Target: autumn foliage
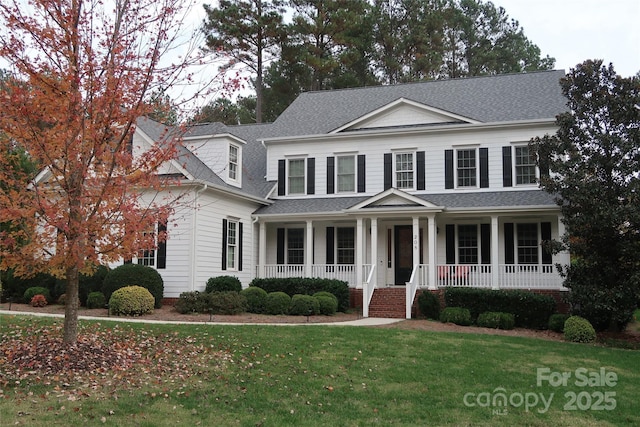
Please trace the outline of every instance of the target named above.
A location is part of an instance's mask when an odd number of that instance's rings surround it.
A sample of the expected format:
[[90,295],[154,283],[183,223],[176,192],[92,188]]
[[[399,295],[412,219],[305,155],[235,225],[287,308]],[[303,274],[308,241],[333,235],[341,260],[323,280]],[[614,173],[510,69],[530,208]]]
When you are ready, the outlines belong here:
[[[185,65],[162,66],[162,56],[175,40],[173,35],[181,21],[176,17],[180,10],[179,0],[90,1],[80,0],[34,0],[28,3],[16,0],[3,0],[0,6],[0,57],[10,64],[10,72],[0,84],[0,141],[3,150],[0,158],[0,218],[2,223],[11,224],[0,231],[0,270],[12,268],[18,276],[45,271],[67,279],[65,341],[71,342],[77,339],[78,274],[91,272],[97,265],[128,258],[156,244],[156,235],[147,232],[171,214],[173,198],[160,196],[173,183],[158,173],[160,167],[175,156],[179,137],[165,137],[162,144],[134,145],[132,140],[137,120],[157,108],[146,101],[150,93],[173,82]],[[27,175],[6,153],[19,146],[37,166],[38,176]]]

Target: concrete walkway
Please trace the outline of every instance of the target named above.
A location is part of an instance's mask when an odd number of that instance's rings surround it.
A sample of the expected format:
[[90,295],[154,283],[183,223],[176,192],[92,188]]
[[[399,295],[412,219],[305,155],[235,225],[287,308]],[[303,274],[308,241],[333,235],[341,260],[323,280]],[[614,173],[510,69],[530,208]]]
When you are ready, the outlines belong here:
[[[314,323],[267,323],[227,322],[203,322],[181,321],[168,321],[137,318],[104,317],[92,316],[79,316],[79,320],[111,321],[137,323],[162,324],[180,324],[203,325],[223,325],[230,326],[253,325],[290,326],[377,326],[393,324],[404,320],[405,319],[387,318],[363,318],[355,320],[340,322]],[[40,313],[4,310],[0,310],[0,315],[17,315],[47,317],[60,318],[64,318],[64,314]]]

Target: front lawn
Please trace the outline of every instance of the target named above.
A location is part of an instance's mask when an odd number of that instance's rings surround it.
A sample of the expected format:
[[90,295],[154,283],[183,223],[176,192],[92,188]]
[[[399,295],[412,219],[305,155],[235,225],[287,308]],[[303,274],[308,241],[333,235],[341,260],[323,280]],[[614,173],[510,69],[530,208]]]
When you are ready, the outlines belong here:
[[[637,398],[640,394],[640,353],[636,351],[525,338],[342,326],[252,326],[124,324],[106,321],[81,323],[84,344],[99,346],[102,364],[83,372],[77,365],[73,372],[58,372],[74,353],[63,351],[41,364],[23,349],[55,344],[62,320],[0,315],[0,420],[2,425],[69,425],[158,426],[191,425],[290,426],[451,425],[640,425]],[[30,364],[31,368],[16,371],[17,358]]]

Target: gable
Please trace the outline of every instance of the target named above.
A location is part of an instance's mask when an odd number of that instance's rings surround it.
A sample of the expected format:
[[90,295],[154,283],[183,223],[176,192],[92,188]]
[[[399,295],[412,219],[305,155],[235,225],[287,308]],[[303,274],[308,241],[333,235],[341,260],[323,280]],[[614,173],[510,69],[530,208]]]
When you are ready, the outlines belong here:
[[403,191],[392,188],[359,202],[345,211],[350,212],[358,211],[360,212],[372,209],[384,210],[384,208],[394,208],[392,209],[404,208],[408,209],[417,208],[422,211],[427,210],[439,211],[443,208],[425,200],[412,195]]
[[467,123],[478,123],[477,121],[409,100],[400,98],[395,101],[380,108],[337,129],[333,133],[348,131],[400,127],[419,126],[450,123],[454,124]]

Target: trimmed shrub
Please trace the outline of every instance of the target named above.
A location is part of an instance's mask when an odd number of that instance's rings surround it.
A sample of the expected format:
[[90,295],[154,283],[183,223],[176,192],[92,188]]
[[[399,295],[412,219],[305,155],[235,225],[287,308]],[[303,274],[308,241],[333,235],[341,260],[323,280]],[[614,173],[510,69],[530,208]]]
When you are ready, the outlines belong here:
[[459,307],[447,307],[440,313],[440,321],[444,323],[453,323],[458,325],[467,326],[471,324],[471,315],[469,310],[465,308]]
[[265,310],[267,314],[273,315],[288,314],[289,308],[291,301],[291,297],[287,294],[283,292],[271,292],[267,294],[265,305]]
[[294,315],[312,315],[320,313],[319,302],[314,296],[308,295],[297,294],[292,297],[289,309],[289,314]]
[[23,295],[23,299],[24,303],[29,304],[31,303],[32,299],[35,295],[43,295],[47,302],[51,301],[51,295],[49,289],[41,286],[37,286],[35,287],[31,287],[26,290]]
[[439,319],[441,310],[440,301],[437,295],[427,290],[423,290],[418,296],[418,307],[421,314],[427,318],[437,320]]
[[323,291],[329,292],[338,298],[338,310],[343,312],[349,310],[349,290],[348,283],[344,281],[328,279],[314,278],[300,278],[257,278],[252,281],[250,286],[256,286],[261,288],[268,292],[283,292],[291,296],[298,294],[312,295],[318,292]]
[[261,314],[265,312],[265,308],[267,293],[264,289],[255,286],[251,286],[247,288],[240,291],[240,295],[242,295],[246,298],[247,304],[247,312]]
[[570,315],[557,313],[550,316],[548,326],[549,329],[556,332],[562,333],[564,329],[564,325],[569,316]]
[[138,316],[152,312],[154,307],[154,297],[147,289],[140,286],[127,286],[116,290],[112,294],[109,300],[109,313],[116,315],[127,315]]
[[337,297],[333,294],[325,291],[321,291],[314,294],[313,296],[318,299],[320,311],[320,314],[330,316],[335,314],[337,310],[338,306],[338,301]]
[[513,314],[515,318],[515,326],[536,329],[547,329],[549,317],[556,311],[556,302],[551,296],[538,294],[529,291],[513,290],[495,290],[472,288],[446,288],[445,293],[445,306],[462,307],[469,309],[473,321],[477,318],[479,314],[485,312],[504,312]]
[[594,342],[596,338],[596,331],[588,320],[579,316],[571,316],[566,321],[564,325],[564,336],[565,340],[573,342],[586,343]]
[[30,304],[33,307],[43,307],[47,305],[47,301],[44,295],[40,294],[37,294],[32,297]]
[[103,282],[102,291],[108,301],[114,291],[123,287],[134,285],[142,287],[146,289],[154,296],[154,308],[161,308],[164,286],[162,278],[156,270],[150,267],[136,264],[124,264],[108,272],[105,277]]
[[[108,267],[102,265],[96,266],[96,271],[91,275],[79,274],[79,287],[78,291],[79,295],[79,299],[82,303],[86,303],[88,296],[91,292],[100,292],[102,289],[104,279],[109,271]],[[55,295],[59,296],[66,293],[66,289],[67,281],[64,279],[57,279],[55,286]]]
[[247,301],[244,295],[240,295],[237,291],[228,291],[224,292],[216,292],[206,293],[207,300],[207,312],[213,314],[236,315],[247,311]]
[[232,291],[239,292],[243,289],[241,283],[237,277],[229,276],[219,276],[215,277],[211,277],[206,284],[205,292],[209,293],[214,292],[223,292]]
[[514,328],[515,320],[514,315],[510,313],[496,312],[484,312],[479,315],[476,322],[477,326],[490,328],[499,329],[509,330]]
[[194,313],[205,313],[208,308],[208,294],[197,291],[191,291],[189,292],[184,292],[179,295],[179,297],[174,306],[174,308],[177,312],[181,314]]
[[88,296],[86,302],[86,304],[87,308],[91,309],[104,308],[106,303],[106,299],[103,293],[101,292],[91,292]]

